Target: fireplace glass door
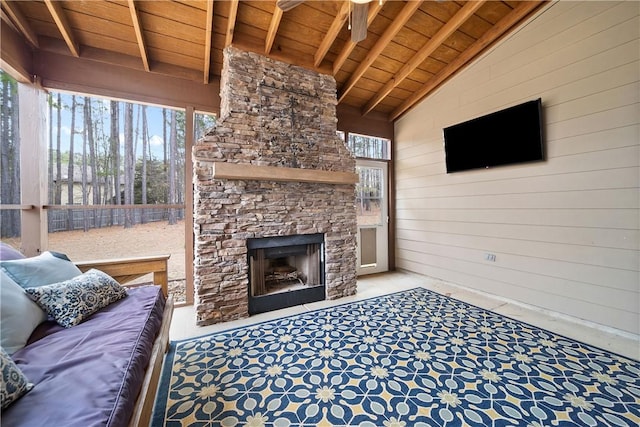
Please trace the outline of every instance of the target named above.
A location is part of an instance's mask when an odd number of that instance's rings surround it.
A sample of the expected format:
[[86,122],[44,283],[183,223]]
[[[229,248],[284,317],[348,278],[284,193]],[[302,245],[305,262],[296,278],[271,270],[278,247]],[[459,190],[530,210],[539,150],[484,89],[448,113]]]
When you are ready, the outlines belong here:
[[288,246],[284,247],[256,249],[250,257],[251,287],[252,296],[259,296],[289,291],[322,285],[320,278],[321,252],[321,245],[317,243],[312,244]]
[[248,240],[249,286],[249,310],[251,314],[322,300],[325,294],[324,279],[324,235],[320,234],[307,235],[283,236]]

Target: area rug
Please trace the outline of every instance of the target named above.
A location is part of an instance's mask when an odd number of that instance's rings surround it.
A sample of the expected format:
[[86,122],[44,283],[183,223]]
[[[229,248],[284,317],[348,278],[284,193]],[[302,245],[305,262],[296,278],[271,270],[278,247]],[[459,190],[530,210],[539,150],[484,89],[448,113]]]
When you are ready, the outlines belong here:
[[382,427],[437,426],[640,426],[640,363],[606,351],[421,288],[411,290],[289,317],[193,339],[172,343],[165,365],[153,419],[153,426],[378,426]]

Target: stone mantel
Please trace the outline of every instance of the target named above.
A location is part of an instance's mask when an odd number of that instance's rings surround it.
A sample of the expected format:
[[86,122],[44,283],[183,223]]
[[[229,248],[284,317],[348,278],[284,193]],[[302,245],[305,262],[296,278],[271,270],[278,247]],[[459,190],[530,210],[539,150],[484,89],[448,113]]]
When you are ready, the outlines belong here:
[[352,185],[358,182],[359,178],[357,174],[348,172],[307,169],[283,167],[265,166],[242,163],[216,162],[212,162],[212,178],[217,179],[244,180],[287,182],[299,182],[333,184],[337,185],[344,184],[348,184]]

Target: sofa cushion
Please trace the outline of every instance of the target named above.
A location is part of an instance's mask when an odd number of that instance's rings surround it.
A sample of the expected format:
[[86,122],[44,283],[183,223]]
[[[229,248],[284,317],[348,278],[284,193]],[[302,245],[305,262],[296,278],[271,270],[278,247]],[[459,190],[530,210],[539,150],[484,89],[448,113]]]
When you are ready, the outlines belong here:
[[64,328],[52,321],[43,322],[34,332],[28,345],[14,354],[12,358],[35,387],[1,414],[1,426],[46,426],[85,427],[91,426],[120,427],[128,425],[142,384],[155,339],[161,327],[165,300],[159,286],[142,286],[128,290],[129,295],[94,314],[90,319],[72,328]]
[[0,347],[0,368],[2,372],[2,381],[0,385],[0,395],[1,407],[3,410],[10,405],[33,387],[33,384],[30,384],[27,379],[19,368],[4,349]]
[[92,269],[87,272],[71,279],[59,283],[31,288],[24,289],[36,302],[43,309],[62,326],[66,328],[77,325],[97,311],[127,296],[126,290],[114,279],[102,271]]
[[56,252],[48,251],[34,257],[5,261],[0,262],[0,268],[19,285],[24,288],[41,286],[59,282],[70,279],[83,273],[64,255]]
[[39,324],[47,320],[47,315],[27,294],[24,289],[14,282],[10,277],[0,270],[0,344],[8,354],[12,354],[16,351],[24,347],[32,333]]

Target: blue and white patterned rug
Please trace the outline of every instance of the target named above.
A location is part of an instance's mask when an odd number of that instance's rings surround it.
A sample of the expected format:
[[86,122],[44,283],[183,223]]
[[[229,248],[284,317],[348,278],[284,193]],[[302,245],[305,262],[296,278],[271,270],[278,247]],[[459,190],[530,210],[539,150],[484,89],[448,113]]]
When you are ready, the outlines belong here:
[[414,426],[640,426],[640,363],[418,287],[412,290],[298,315],[256,325],[173,343],[166,362],[154,414],[153,426],[383,426],[387,427]]

